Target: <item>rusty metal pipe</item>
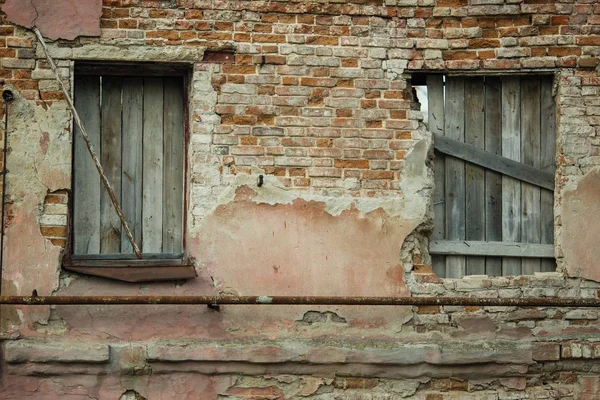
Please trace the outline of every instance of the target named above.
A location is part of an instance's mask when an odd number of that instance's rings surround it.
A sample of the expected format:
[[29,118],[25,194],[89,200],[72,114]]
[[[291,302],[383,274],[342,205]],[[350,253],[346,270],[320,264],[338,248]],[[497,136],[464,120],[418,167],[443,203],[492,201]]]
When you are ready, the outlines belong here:
[[600,299],[564,298],[467,298],[445,297],[361,297],[347,296],[343,297],[317,296],[156,296],[6,296],[0,296],[0,304],[25,305],[170,305],[332,305],[368,305],[377,306],[384,305],[407,306],[502,306],[509,307],[513,306],[528,307],[600,307]]

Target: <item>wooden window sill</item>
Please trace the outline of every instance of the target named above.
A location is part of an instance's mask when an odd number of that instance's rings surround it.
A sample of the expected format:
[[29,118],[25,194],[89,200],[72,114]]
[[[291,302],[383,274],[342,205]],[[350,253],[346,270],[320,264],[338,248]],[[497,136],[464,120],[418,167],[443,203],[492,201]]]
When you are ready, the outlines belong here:
[[166,258],[174,256],[159,257],[163,255],[146,255],[141,259],[133,258],[127,255],[97,255],[93,256],[67,256],[63,262],[63,268],[70,271],[88,275],[96,276],[128,282],[137,283],[142,282],[184,280],[191,279],[197,277],[194,265],[181,257],[173,258]]

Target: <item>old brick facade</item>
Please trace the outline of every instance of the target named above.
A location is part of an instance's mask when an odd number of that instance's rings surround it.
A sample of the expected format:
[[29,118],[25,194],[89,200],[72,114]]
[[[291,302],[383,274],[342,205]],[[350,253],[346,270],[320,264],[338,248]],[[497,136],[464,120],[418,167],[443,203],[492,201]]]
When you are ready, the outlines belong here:
[[[185,254],[194,260],[198,278],[185,282],[131,284],[62,271],[63,252],[68,246],[69,194],[72,187],[72,116],[33,32],[11,23],[2,13],[0,48],[2,88],[14,91],[15,101],[9,105],[5,237],[1,295],[144,295],[305,295],[499,297],[600,297],[600,252],[596,243],[600,233],[600,79],[597,68],[600,55],[600,4],[592,0],[364,0],[336,1],[102,0],[101,36],[48,42],[62,76],[72,87],[78,62],[150,62],[188,66],[187,101]],[[600,326],[597,309],[492,307],[222,306],[220,312],[197,306],[1,306],[1,399],[302,399],[594,399],[600,397]],[[411,76],[426,72],[471,75],[552,74],[556,107],[555,253],[558,271],[518,277],[473,276],[462,279],[440,279],[432,273],[428,248],[433,216],[432,140],[411,87]],[[216,60],[221,52],[232,52],[232,62]]]

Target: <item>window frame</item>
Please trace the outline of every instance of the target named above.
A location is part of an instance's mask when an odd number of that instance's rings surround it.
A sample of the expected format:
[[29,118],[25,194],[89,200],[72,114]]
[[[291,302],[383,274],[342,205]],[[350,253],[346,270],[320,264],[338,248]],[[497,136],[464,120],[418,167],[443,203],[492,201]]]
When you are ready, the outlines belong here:
[[[76,272],[130,282],[139,282],[188,279],[196,277],[196,272],[191,261],[187,256],[186,245],[187,217],[189,182],[188,176],[189,146],[189,118],[190,114],[189,89],[194,65],[189,63],[127,62],[118,62],[88,61],[75,61],[72,93],[73,95],[78,76],[160,77],[182,77],[183,91],[183,151],[182,224],[181,253],[142,253],[142,258],[138,259],[134,254],[102,254],[80,255],[74,254],[74,214],[75,162],[71,168],[71,189],[69,197],[69,216],[67,224],[68,231],[67,244],[62,264],[65,269]],[[75,140],[72,144],[72,161],[75,154]],[[71,131],[73,136],[77,134],[72,123]],[[106,190],[103,186],[100,190]]]
[[[417,91],[416,87],[421,86],[427,87],[427,75],[436,75],[446,77],[470,79],[468,78],[493,78],[500,79],[507,78],[536,77],[541,79],[548,78],[552,79],[551,88],[554,87],[556,80],[556,71],[552,70],[536,70],[534,71],[484,71],[470,72],[450,73],[446,71],[413,71],[409,79],[414,91],[415,101],[419,103],[428,102],[428,97],[422,98],[420,94],[417,98]],[[465,252],[461,252],[460,248],[450,246],[453,242],[448,239],[434,239],[430,236],[428,249],[431,256],[439,256],[443,257],[452,255],[469,256],[481,256],[485,251],[485,247],[476,251],[470,248]],[[549,250],[540,248],[536,249],[524,249],[526,253],[546,254],[537,256],[525,256],[541,259],[551,259],[556,264],[555,243],[555,239],[552,244],[542,244],[542,246],[552,247],[552,258],[548,254]],[[556,226],[555,211],[554,207],[556,199],[556,188],[550,188],[533,183],[541,188],[551,190],[554,198],[552,209],[552,227],[554,235],[556,235]],[[553,95],[552,103],[554,107],[551,113],[554,119],[554,136],[556,139],[556,134],[558,127],[558,115],[556,105],[556,100]],[[470,160],[464,159],[458,156],[458,159],[476,166],[481,166],[485,171],[500,171],[491,169],[483,164],[474,163]],[[520,245],[529,245],[524,241],[514,242],[516,249],[506,249],[502,251],[518,253]],[[559,148],[555,148],[554,153],[554,159],[553,184],[558,172],[556,164],[556,156]],[[440,150],[437,145],[434,150],[453,157],[457,157],[456,155]],[[448,277],[448,279],[462,279],[471,275],[466,270],[464,275],[460,277]],[[483,241],[489,249],[495,250],[492,242]],[[431,246],[432,242],[437,242],[442,245],[436,245],[436,251],[431,251]],[[503,269],[501,275],[494,275],[490,277],[497,277],[512,276],[514,275],[505,274]],[[469,246],[469,239],[465,240],[460,240],[465,246]],[[527,179],[532,179],[515,178],[522,182],[532,182]],[[451,142],[446,145],[444,142],[443,147],[453,147]],[[428,120],[427,129],[428,132],[435,133],[430,129]],[[522,276],[529,275],[522,272],[516,276]],[[502,172],[498,172],[503,176],[511,176]],[[495,257],[495,254],[489,253],[487,256]],[[506,241],[502,241],[498,243],[513,243]],[[540,118],[543,119],[545,115],[541,114]],[[516,162],[525,165],[523,161]],[[540,173],[544,169],[537,169]],[[524,256],[517,256],[520,260]],[[425,112],[422,106],[421,111]],[[444,88],[446,84],[444,79]],[[537,245],[532,243],[533,246]]]

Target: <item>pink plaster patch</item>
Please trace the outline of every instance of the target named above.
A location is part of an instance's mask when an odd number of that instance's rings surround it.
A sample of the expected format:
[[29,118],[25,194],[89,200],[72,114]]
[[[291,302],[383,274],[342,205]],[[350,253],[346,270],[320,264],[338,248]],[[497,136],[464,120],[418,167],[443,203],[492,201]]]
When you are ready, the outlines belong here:
[[72,40],[79,36],[100,36],[100,17],[102,13],[102,0],[7,0],[2,9],[7,15],[8,21],[29,28],[36,25],[45,37],[52,39],[63,39]]
[[338,217],[326,213],[324,203],[297,199],[291,204],[257,204],[252,201],[255,193],[247,187],[238,188],[236,199],[230,203],[218,207],[214,213],[205,219],[200,237],[197,260],[215,273],[218,280],[227,283],[243,294],[258,293],[267,295],[343,295],[366,296],[404,296],[409,294],[403,279],[404,270],[399,263],[400,250],[405,238],[412,230],[414,226],[401,218],[387,215],[381,208],[364,214],[353,207],[344,211]]
[[44,154],[46,154],[48,149],[49,139],[49,133],[47,132],[42,132],[42,136],[40,138],[40,147]]
[[563,199],[562,224],[562,246],[568,274],[574,277],[581,277],[600,282],[600,247],[597,243],[600,236],[600,192],[600,167],[587,173],[579,182],[576,188],[565,192]]

